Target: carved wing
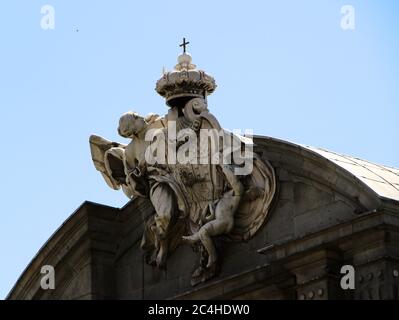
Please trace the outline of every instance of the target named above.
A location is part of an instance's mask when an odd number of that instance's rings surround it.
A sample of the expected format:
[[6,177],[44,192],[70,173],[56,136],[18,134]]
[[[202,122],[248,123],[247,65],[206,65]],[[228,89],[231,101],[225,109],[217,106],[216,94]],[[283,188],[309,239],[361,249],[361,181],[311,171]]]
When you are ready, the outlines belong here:
[[93,162],[96,169],[101,172],[102,176],[110,188],[117,190],[120,189],[121,185],[125,184],[126,178],[124,167],[124,160],[125,145],[110,141],[99,136],[91,135],[89,140],[91,153]]

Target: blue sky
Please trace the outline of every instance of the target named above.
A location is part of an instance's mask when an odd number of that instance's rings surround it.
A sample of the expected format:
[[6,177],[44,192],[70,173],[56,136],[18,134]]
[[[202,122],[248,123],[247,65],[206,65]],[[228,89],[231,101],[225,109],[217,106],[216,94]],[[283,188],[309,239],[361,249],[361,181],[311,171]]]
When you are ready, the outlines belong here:
[[[209,107],[226,129],[253,129],[255,134],[271,136],[355,156],[377,163],[399,167],[399,36],[399,1],[336,1],[330,0],[252,1],[98,1],[14,0],[0,2],[0,127],[2,151],[0,163],[2,169],[0,235],[0,298],[4,298],[36,252],[66,218],[85,200],[121,207],[127,200],[122,193],[109,189],[91,163],[88,141],[89,134],[96,133],[116,141],[127,142],[116,131],[119,116],[126,111],[166,113],[167,108],[154,89],[163,67],[172,68],[180,51],[178,45],[185,36],[190,42],[188,50],[193,57],[193,62],[216,78],[218,88],[209,99]],[[40,25],[42,5],[51,4],[55,10],[55,30],[43,30]],[[340,26],[342,6],[350,4],[355,8],[355,30],[343,30]]]

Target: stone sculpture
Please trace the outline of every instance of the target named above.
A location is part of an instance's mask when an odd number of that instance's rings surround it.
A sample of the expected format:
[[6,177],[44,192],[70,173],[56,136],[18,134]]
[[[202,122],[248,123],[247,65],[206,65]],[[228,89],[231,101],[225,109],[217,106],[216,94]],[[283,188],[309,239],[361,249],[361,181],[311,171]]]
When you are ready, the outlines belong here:
[[116,190],[121,188],[128,198],[145,197],[150,200],[154,208],[154,215],[145,223],[141,247],[146,252],[147,263],[162,268],[166,266],[168,255],[180,245],[189,244],[200,253],[200,262],[192,277],[192,286],[216,276],[219,268],[215,240],[226,241],[247,241],[256,233],[263,224],[269,212],[276,190],[276,181],[274,171],[270,164],[252,152],[252,140],[223,130],[217,120],[208,110],[207,98],[216,88],[215,80],[203,71],[197,69],[190,56],[186,51],[184,42],[184,52],[178,58],[178,63],[172,71],[164,73],[161,79],[157,82],[156,91],[165,98],[170,109],[167,115],[163,117],[153,114],[143,117],[134,112],[128,112],[120,118],[118,132],[122,137],[132,139],[128,145],[110,141],[95,135],[90,136],[91,155],[96,169],[100,171],[108,185]]

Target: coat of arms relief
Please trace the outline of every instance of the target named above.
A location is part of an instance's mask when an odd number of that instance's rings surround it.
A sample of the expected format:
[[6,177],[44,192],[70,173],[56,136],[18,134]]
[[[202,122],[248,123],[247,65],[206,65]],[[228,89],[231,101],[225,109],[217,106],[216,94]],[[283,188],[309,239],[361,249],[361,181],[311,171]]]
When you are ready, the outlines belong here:
[[147,197],[154,207],[154,213],[148,221],[143,222],[144,228],[141,246],[146,256],[147,263],[164,269],[169,255],[180,245],[190,245],[199,255],[198,265],[192,276],[192,286],[205,281],[216,275],[221,267],[218,262],[218,250],[215,245],[216,240],[223,246],[223,241],[248,241],[260,229],[269,213],[271,204],[276,192],[276,178],[272,166],[252,151],[252,139],[223,130],[218,121],[208,109],[207,98],[216,88],[215,80],[205,72],[196,68],[185,48],[186,42],[184,41],[184,51],[178,58],[178,63],[172,71],[165,72],[156,85],[156,91],[166,99],[169,110],[165,116],[150,114],[144,117],[134,112],[128,112],[121,116],[118,128],[119,135],[132,140],[128,145],[110,141],[95,135],[90,136],[91,155],[96,169],[100,171],[106,182],[114,190],[122,189],[128,198]]

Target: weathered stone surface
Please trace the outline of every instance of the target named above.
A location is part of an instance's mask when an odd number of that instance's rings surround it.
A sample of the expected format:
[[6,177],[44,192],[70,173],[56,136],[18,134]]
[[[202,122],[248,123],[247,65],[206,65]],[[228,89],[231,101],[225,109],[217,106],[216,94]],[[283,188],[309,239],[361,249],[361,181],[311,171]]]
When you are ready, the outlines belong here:
[[[307,162],[287,159],[291,157],[306,157],[306,149],[279,141],[257,138],[258,148],[264,155],[279,154],[279,162],[271,162],[276,169],[278,192],[269,219],[252,239],[243,243],[215,239],[223,244],[220,256],[222,268],[215,278],[194,288],[190,284],[192,272],[196,263],[196,255],[189,246],[179,246],[170,256],[164,270],[146,264],[140,246],[143,224],[154,212],[148,200],[138,198],[130,202],[122,210],[86,202],[68,219],[39,252],[18,281],[8,299],[164,299],[168,298],[193,299],[227,298],[232,299],[399,299],[399,204],[395,201],[382,198],[363,186],[352,175],[346,176],[329,163],[324,169],[338,173],[337,181],[347,181],[348,187],[342,183],[332,184],[325,175],[317,178],[304,167],[296,173],[297,164]],[[356,271],[356,290],[343,291],[339,285],[341,265],[352,264]],[[45,264],[55,265],[56,274],[56,289],[44,291],[40,287],[40,267]],[[313,160],[322,164],[329,161],[321,156],[319,160],[312,154]],[[351,198],[351,194],[361,195],[358,199]]]

